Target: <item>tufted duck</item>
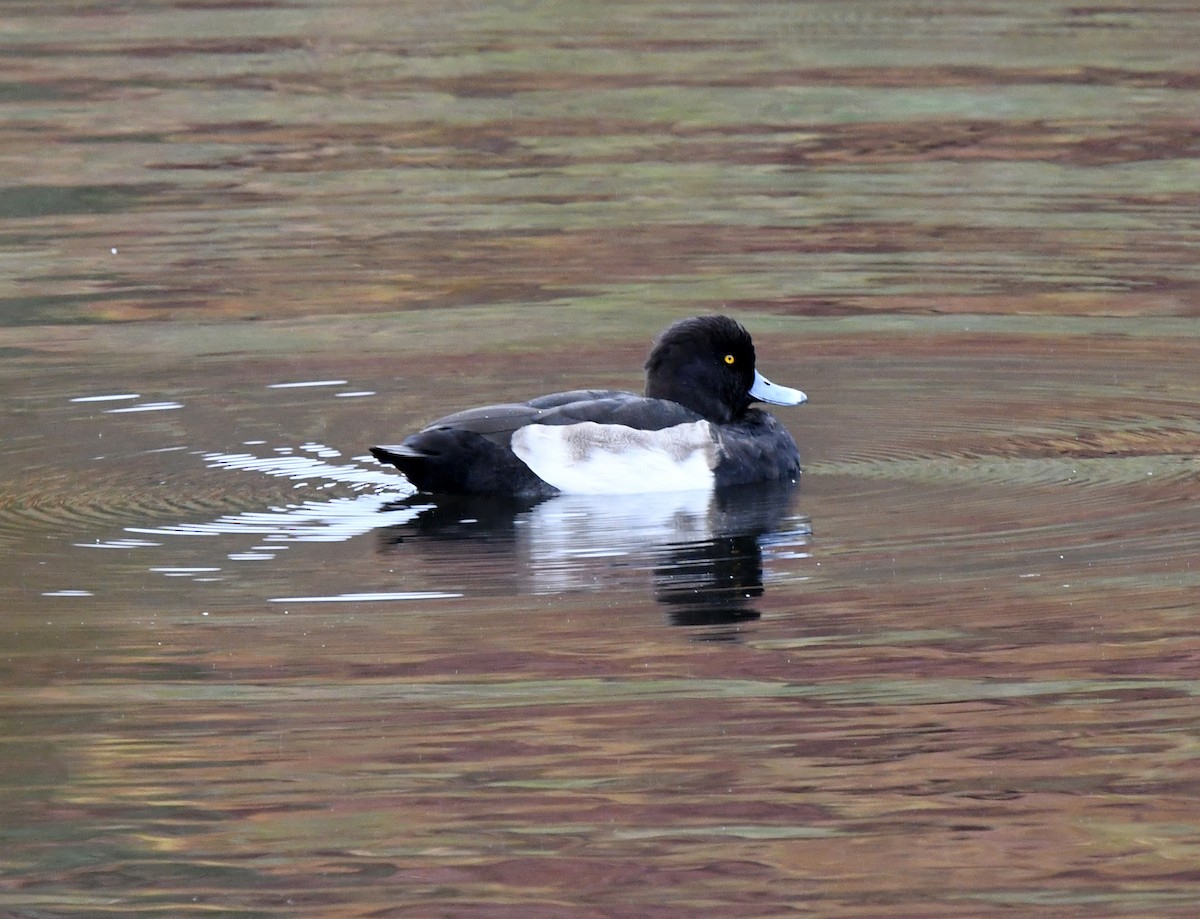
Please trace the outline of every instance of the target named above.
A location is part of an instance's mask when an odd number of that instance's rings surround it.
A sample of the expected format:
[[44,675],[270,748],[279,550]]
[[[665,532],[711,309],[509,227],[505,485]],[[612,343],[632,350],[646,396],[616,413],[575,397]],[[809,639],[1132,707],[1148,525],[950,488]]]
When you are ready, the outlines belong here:
[[754,401],[792,406],[807,401],[804,392],[771,383],[756,371],[752,338],[740,324],[725,316],[704,316],[677,321],[659,336],[645,365],[647,383],[644,397],[621,391],[577,390],[538,397],[523,403],[503,404],[470,409],[439,419],[396,446],[374,446],[370,452],[382,462],[396,465],[421,492],[538,497],[562,493],[611,494],[697,489],[796,479],[800,473],[800,456],[791,434],[770,414],[750,407]]

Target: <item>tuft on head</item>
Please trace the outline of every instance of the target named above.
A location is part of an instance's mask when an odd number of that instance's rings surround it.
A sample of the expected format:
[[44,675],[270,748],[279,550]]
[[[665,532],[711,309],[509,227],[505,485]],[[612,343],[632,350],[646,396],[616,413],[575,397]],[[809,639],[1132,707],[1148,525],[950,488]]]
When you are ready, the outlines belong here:
[[714,315],[679,320],[659,335],[645,364],[647,396],[676,402],[717,423],[726,423],[743,414],[752,401],[748,394],[754,380],[755,352],[750,335],[738,322],[726,316]]

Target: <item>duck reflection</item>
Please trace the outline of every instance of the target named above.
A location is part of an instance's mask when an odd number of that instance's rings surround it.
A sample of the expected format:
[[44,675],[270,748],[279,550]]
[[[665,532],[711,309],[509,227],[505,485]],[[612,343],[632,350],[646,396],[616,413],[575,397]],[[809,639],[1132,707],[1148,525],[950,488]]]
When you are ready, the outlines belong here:
[[759,618],[752,602],[764,594],[764,557],[794,558],[807,554],[811,529],[808,518],[789,512],[797,489],[789,484],[694,492],[617,496],[562,495],[537,502],[459,497],[411,498],[402,505],[412,508],[413,518],[381,531],[385,552],[419,553],[430,572],[447,581],[469,579],[468,592],[490,586],[525,594],[550,595],[589,591],[644,590],[648,580],[655,600],[669,608],[669,622],[682,626],[723,627]]

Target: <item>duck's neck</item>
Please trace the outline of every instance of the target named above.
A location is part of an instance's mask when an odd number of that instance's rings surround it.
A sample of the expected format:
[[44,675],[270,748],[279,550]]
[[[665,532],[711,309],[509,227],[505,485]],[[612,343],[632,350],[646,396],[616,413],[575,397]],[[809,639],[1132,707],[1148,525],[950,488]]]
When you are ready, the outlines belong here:
[[648,398],[661,399],[677,403],[696,412],[708,421],[718,424],[728,423],[743,412],[748,405],[738,405],[736,411],[731,409],[727,397],[712,393],[701,387],[691,387],[683,385],[676,380],[657,380],[649,379],[647,383],[645,393]]

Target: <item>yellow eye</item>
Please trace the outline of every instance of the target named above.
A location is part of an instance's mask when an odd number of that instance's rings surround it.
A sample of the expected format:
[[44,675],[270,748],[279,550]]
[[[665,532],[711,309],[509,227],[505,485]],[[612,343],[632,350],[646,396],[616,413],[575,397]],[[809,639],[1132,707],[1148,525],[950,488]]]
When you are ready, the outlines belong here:
[[726,354],[723,359],[727,365],[733,365],[735,362],[735,356],[731,354]]

